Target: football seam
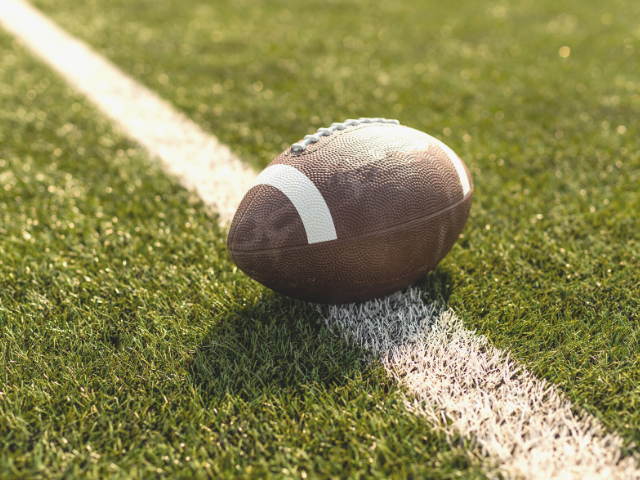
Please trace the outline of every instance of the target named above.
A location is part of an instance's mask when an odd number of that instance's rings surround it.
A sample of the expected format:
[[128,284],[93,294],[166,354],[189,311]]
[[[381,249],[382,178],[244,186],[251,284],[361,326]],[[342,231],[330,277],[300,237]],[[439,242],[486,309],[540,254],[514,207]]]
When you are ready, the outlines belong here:
[[339,137],[347,133],[351,133],[355,130],[370,127],[402,127],[411,128],[401,124],[372,123],[368,124],[356,125],[351,128],[347,128],[343,130],[334,132],[331,136],[329,136],[327,141],[321,145],[316,146],[315,148],[313,147],[308,148],[301,152],[297,152],[291,151],[291,147],[289,148],[290,154],[293,158],[297,158],[309,154],[317,152],[321,150],[332,143],[333,143],[334,139]]
[[272,252],[284,252],[297,250],[314,246],[320,246],[331,243],[332,245],[349,242],[355,239],[360,239],[400,229],[441,215],[451,210],[464,203],[474,192],[473,187],[468,194],[461,200],[437,212],[408,222],[383,229],[365,233],[361,235],[344,238],[340,238],[333,240],[311,244],[297,245],[288,247],[284,247],[256,250],[228,250],[232,254],[243,254],[254,255]]

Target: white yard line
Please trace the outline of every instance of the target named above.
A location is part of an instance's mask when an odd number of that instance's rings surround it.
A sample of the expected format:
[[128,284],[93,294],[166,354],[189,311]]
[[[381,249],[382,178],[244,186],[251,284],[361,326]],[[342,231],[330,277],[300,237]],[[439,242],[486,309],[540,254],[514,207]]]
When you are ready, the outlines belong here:
[[[341,332],[349,342],[365,347],[380,356],[389,374],[403,384],[412,395],[406,399],[408,409],[424,416],[449,435],[459,434],[476,439],[483,452],[491,458],[496,470],[509,478],[544,479],[585,479],[640,478],[633,458],[620,459],[621,437],[606,432],[597,420],[587,414],[574,415],[569,402],[551,385],[536,378],[509,358],[506,353],[490,346],[485,338],[467,330],[451,312],[441,312],[421,301],[417,289],[357,306],[337,307],[320,307],[330,328]],[[240,200],[255,178],[255,173],[239,161],[228,149],[148,89],[137,83],[83,43],[65,32],[23,0],[0,0],[0,23],[91,100],[130,137],[160,159],[166,168],[219,212],[224,222],[229,222]]]
[[122,129],[124,133],[144,147],[152,156],[160,158],[168,171],[179,177],[183,185],[196,191],[207,203],[215,208],[224,223],[229,223],[240,201],[255,179],[256,173],[236,158],[227,146],[223,145],[157,95],[122,72],[115,66],[84,43],[70,35],[29,4],[20,0],[0,0],[0,22],[4,28],[22,40],[28,47],[96,105]]
[[507,353],[491,346],[485,337],[465,329],[461,321],[450,311],[442,311],[423,302],[418,289],[411,289],[406,294],[398,293],[387,298],[345,307],[319,307],[329,328],[351,343],[365,348],[380,357],[389,374],[408,389],[412,396],[406,398],[407,408],[427,418],[450,437],[456,434],[475,439],[484,453],[489,456],[496,470],[508,478],[541,479],[638,479],[640,475],[633,458],[621,459],[622,440],[618,435],[608,433],[596,419],[585,412],[575,416],[570,402],[550,384],[535,377],[524,368],[509,358]]

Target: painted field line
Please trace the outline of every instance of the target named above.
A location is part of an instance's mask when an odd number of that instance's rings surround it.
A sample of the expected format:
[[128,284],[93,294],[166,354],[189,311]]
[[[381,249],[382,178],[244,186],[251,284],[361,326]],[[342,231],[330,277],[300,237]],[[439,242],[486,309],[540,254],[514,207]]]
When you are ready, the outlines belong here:
[[388,373],[411,392],[405,403],[408,409],[424,416],[449,436],[456,434],[475,439],[483,452],[491,459],[496,471],[509,479],[639,479],[640,475],[633,458],[621,459],[622,438],[607,432],[598,420],[586,413],[574,415],[570,402],[550,384],[535,377],[524,368],[509,358],[508,353],[492,347],[486,338],[466,329],[452,311],[443,311],[422,301],[419,289],[414,288],[405,293],[398,293],[382,299],[345,307],[318,307],[328,327],[352,344],[365,348],[380,357]]
[[[552,478],[583,479],[640,478],[633,459],[621,459],[622,438],[607,433],[597,420],[585,413],[577,416],[572,413],[571,404],[551,385],[538,379],[509,359],[506,353],[490,346],[485,338],[467,330],[451,311],[443,312],[421,301],[418,290],[355,306],[339,307],[319,307],[328,326],[354,344],[365,347],[380,357],[389,374],[407,388],[406,406],[410,410],[425,417],[444,432],[476,438],[483,452],[491,458],[497,471],[509,478],[545,479]],[[236,159],[228,149],[148,89],[138,84],[80,41],[69,35],[28,4],[21,0],[0,0],[0,23],[91,100],[131,138],[141,144],[186,186],[195,190],[205,202],[220,212],[223,221],[230,221],[240,200],[255,178],[255,173]]]
[[169,172],[179,177],[183,185],[196,191],[206,203],[215,208],[224,223],[230,223],[236,208],[256,177],[256,173],[236,158],[227,146],[223,145],[157,95],[128,76],[84,43],[70,35],[29,4],[21,0],[0,0],[0,22],[4,28],[20,39],[37,55],[94,103],[128,136],[147,150],[152,157],[158,157]]

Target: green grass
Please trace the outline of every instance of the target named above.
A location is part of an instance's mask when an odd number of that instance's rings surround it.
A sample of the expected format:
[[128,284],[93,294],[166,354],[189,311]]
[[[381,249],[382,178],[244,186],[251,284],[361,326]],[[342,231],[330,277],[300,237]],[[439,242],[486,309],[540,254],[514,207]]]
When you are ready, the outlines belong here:
[[225,478],[229,477],[318,478],[484,478],[474,443],[459,438],[450,442],[404,408],[401,393],[379,365],[366,366],[362,353],[343,344],[321,326],[314,311],[304,304],[275,295],[236,271],[226,252],[225,232],[218,227],[216,218],[195,196],[179,187],[85,102],[7,36],[0,34],[0,375],[0,478],[158,478]]
[[[231,145],[246,160],[262,167],[283,148],[319,126],[353,116],[387,116],[440,137],[464,158],[475,179],[476,195],[470,220],[461,242],[424,283],[447,299],[468,325],[488,335],[495,345],[507,348],[538,375],[559,385],[576,404],[590,411],[623,435],[629,446],[640,441],[640,347],[639,343],[640,279],[638,274],[640,211],[639,73],[640,29],[637,24],[640,3],[618,0],[607,3],[564,0],[492,2],[330,1],[308,3],[283,0],[205,3],[197,0],[137,1],[36,0],[37,4],[74,34],[80,36]],[[568,59],[559,55],[562,46],[571,47]]]
[[[557,1],[464,2],[356,1],[293,2],[284,0],[204,3],[199,1],[37,0],[36,5],[218,136],[250,163],[260,167],[307,132],[335,121],[362,116],[385,116],[438,136],[462,156],[473,174],[476,190],[472,214],[461,241],[422,285],[433,295],[443,296],[464,319],[539,375],[559,385],[575,403],[602,419],[633,451],[640,440],[640,281],[637,265],[640,254],[640,158],[639,3],[630,1],[597,2]],[[296,469],[343,477],[365,471],[373,430],[381,457],[375,459],[373,474],[403,476],[413,467],[417,476],[479,473],[472,445],[449,446],[422,423],[403,414],[396,391],[379,370],[361,366],[358,354],[334,341],[303,306],[267,292],[234,271],[225,253],[224,235],[198,201],[166,178],[46,71],[18,51],[2,58],[1,138],[2,180],[3,235],[0,240],[3,362],[7,362],[2,386],[2,435],[12,434],[1,461],[53,475],[67,468],[106,474],[112,461],[125,470],[137,465],[148,473],[159,467],[179,475],[206,462],[228,475],[253,463],[256,472]],[[249,441],[229,428],[246,421]],[[572,49],[568,59],[558,55],[564,45]],[[102,456],[92,459],[86,443]],[[181,465],[169,465],[179,453]]]

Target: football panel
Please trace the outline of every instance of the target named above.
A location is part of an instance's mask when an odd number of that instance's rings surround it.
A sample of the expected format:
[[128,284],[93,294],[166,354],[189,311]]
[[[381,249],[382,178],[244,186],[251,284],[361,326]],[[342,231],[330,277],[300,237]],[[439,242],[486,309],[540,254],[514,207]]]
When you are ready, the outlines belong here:
[[299,155],[281,155],[269,165],[275,165],[281,163],[294,167],[311,179],[321,193],[332,215],[338,239],[354,237],[413,221],[438,212],[463,199],[462,188],[457,170],[446,152],[428,135],[407,127],[392,125],[365,125],[354,127],[321,139],[317,148]]
[[296,208],[286,195],[275,187],[268,185],[255,185],[247,194],[241,203],[231,224],[227,242],[228,249],[236,251],[247,251],[284,248],[308,244],[305,228]]
[[436,266],[454,245],[466,221],[471,203],[472,193],[465,200],[445,212],[401,226],[361,237],[266,252],[230,252],[235,264],[248,275],[270,288],[282,294],[308,301],[337,304],[368,300],[388,294],[410,285]]

